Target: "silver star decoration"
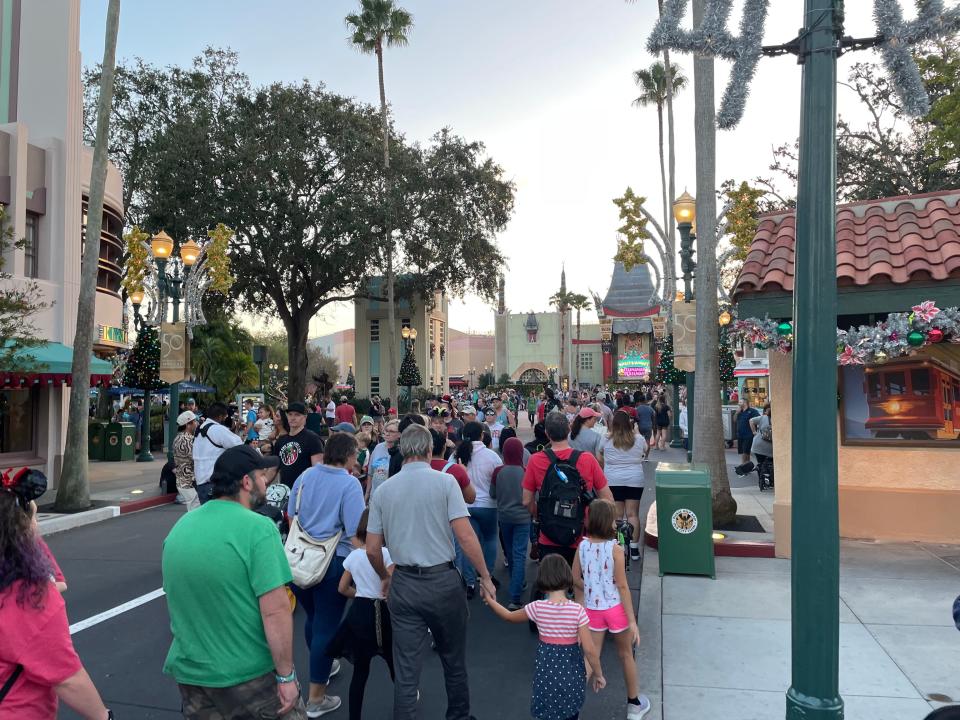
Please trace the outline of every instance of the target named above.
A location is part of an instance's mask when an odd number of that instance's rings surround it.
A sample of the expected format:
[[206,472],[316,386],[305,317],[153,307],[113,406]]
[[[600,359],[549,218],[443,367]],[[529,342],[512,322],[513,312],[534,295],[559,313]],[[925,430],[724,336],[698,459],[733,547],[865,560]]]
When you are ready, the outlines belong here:
[[663,12],[648,40],[647,49],[657,55],[665,49],[723,58],[734,63],[729,82],[724,93],[717,116],[718,126],[725,129],[734,128],[743,116],[750,83],[762,53],[762,38],[769,0],[745,0],[740,26],[740,35],[734,36],[726,29],[732,6],[732,0],[713,0],[707,3],[702,24],[691,31],[680,29],[680,23],[685,15],[688,0],[668,0],[664,3]]
[[918,68],[911,51],[914,46],[960,30],[960,8],[945,9],[942,0],[916,0],[917,19],[905,22],[899,0],[874,0],[874,17],[878,31],[883,40],[880,46],[881,57],[906,112],[913,116],[923,116],[930,110],[929,99]]

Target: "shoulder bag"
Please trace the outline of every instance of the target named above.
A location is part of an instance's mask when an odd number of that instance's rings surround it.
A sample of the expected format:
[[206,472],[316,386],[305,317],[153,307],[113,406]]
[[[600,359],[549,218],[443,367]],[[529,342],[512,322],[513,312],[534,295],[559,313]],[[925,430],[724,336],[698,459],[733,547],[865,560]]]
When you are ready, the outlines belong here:
[[322,581],[332,561],[342,534],[342,529],[326,540],[315,540],[302,527],[299,520],[299,512],[303,489],[302,483],[297,496],[295,513],[290,524],[289,532],[284,547],[294,583],[301,588],[310,588]]

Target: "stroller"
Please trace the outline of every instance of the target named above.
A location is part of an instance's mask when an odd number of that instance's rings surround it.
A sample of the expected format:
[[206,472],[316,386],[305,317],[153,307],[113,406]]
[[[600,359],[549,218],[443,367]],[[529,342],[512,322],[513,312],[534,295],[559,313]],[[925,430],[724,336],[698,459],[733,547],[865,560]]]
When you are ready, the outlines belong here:
[[765,457],[758,467],[752,460],[738,466],[734,470],[737,475],[743,477],[756,470],[758,477],[758,485],[761,492],[768,488],[774,488],[774,466],[772,457]]

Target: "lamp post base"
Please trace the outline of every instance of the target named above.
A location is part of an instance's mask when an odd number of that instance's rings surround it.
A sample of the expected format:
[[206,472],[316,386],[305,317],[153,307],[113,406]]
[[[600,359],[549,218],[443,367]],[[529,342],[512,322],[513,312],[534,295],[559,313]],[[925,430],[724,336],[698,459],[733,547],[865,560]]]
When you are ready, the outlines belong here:
[[678,383],[673,383],[673,406],[674,420],[672,428],[672,438],[669,447],[676,449],[683,447],[683,435],[679,423],[679,406],[680,395]]
[[137,462],[153,462],[154,458],[150,450],[151,438],[150,422],[151,412],[151,393],[148,391],[144,391],[144,411],[141,417],[141,450],[136,459]]
[[844,705],[842,699],[838,696],[831,698],[822,698],[805,695],[791,687],[786,693],[786,720],[843,720],[844,714]]

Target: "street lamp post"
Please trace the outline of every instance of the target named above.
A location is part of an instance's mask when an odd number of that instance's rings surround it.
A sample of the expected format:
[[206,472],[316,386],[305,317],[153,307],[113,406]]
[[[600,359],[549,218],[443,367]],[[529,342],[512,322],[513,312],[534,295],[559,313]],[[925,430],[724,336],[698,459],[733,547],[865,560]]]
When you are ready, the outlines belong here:
[[[682,195],[674,201],[673,206],[674,215],[681,238],[681,247],[680,251],[682,276],[684,284],[683,302],[688,303],[694,298],[694,292],[693,281],[695,277],[696,264],[693,259],[695,238],[693,222],[696,216],[695,198],[685,191]],[[687,370],[686,376],[688,426],[687,461],[692,462],[693,441],[695,373]],[[675,407],[679,407],[679,390],[675,387]]]
[[263,371],[263,366],[266,360],[267,354],[267,347],[262,345],[253,345],[252,352],[253,362],[257,365],[259,378],[259,391],[262,397],[264,392]]

